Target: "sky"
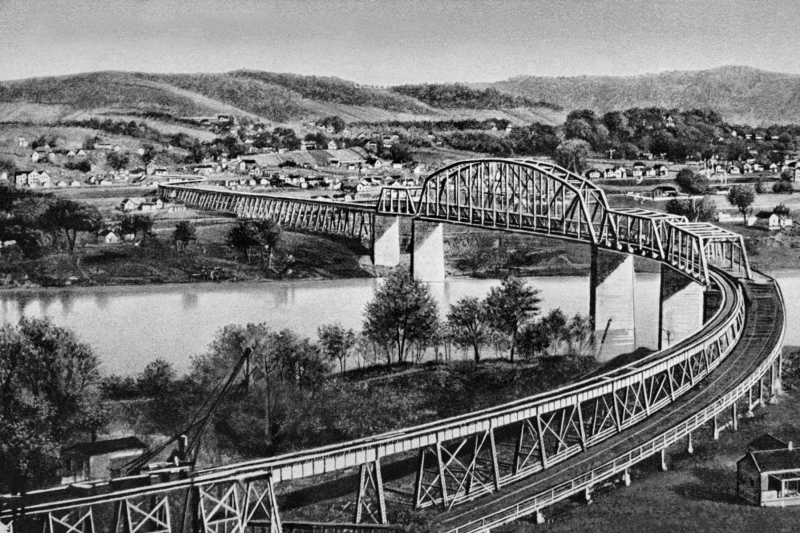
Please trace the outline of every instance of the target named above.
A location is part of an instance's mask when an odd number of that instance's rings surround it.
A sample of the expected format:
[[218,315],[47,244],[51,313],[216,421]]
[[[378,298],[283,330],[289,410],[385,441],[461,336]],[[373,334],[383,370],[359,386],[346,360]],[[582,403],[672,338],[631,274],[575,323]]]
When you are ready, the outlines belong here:
[[675,70],[695,70],[727,65],[745,65],[772,71],[800,73],[800,0],[316,0],[0,0],[0,80],[104,70],[159,72],[223,72],[242,68],[338,77],[370,85],[451,82],[489,82],[520,76],[632,75]]

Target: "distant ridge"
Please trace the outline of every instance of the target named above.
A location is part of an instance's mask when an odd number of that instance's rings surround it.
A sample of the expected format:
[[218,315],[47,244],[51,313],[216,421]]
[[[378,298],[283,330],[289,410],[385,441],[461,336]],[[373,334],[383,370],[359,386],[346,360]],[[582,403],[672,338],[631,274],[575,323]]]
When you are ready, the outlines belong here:
[[[338,114],[348,122],[464,118],[506,118],[516,123],[527,123],[535,120],[554,122],[564,119],[559,112],[535,105],[493,109],[467,107],[459,108],[441,108],[389,89],[365,86],[337,78],[238,70],[226,73],[194,74],[160,74],[107,71],[55,77],[46,77],[0,82],[0,121],[49,123],[92,116],[139,116],[144,113],[176,117],[211,115],[218,112],[279,123],[296,123]],[[509,102],[527,102],[525,99],[506,97]],[[477,92],[464,86],[465,91]]]
[[600,113],[634,107],[697,108],[711,108],[721,114],[726,121],[733,123],[748,123],[754,125],[778,123],[800,123],[800,75],[771,72],[743,66],[723,66],[717,68],[695,71],[675,71],[644,75],[615,77],[611,76],[545,77],[522,76],[499,82],[472,85],[483,88],[491,87],[511,95],[556,103],[568,110],[579,109],[591,109]]

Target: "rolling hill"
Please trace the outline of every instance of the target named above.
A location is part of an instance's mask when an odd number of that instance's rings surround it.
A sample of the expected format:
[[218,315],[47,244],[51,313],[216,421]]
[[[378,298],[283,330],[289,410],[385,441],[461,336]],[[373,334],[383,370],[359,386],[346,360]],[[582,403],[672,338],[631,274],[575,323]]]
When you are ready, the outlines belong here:
[[511,95],[556,103],[568,110],[579,109],[591,109],[599,113],[636,107],[695,108],[711,108],[721,114],[726,121],[733,123],[747,123],[752,125],[800,123],[800,75],[769,72],[747,67],[727,66],[707,70],[695,71],[678,71],[627,77],[595,76],[565,77],[546,77],[524,76],[489,84],[472,84],[478,88],[490,87]]
[[[209,115],[223,113],[283,124],[295,124],[337,114],[347,121],[426,120],[467,118],[506,118],[515,123],[525,123],[535,120],[554,122],[564,119],[556,111],[536,105],[519,106],[502,109],[479,109],[467,107],[438,107],[392,90],[365,86],[336,78],[240,70],[226,73],[198,74],[159,74],[116,72],[101,72],[0,82],[0,121],[47,123],[92,116],[139,116],[147,112],[176,117]],[[523,99],[507,98],[509,102],[527,102]]]

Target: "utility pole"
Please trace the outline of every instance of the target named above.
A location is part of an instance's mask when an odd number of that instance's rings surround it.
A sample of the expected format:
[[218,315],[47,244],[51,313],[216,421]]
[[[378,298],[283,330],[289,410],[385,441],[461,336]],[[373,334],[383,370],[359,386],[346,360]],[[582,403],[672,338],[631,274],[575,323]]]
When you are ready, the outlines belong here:
[[609,158],[612,159],[613,159],[613,154],[615,151],[613,148],[611,149],[609,149]]

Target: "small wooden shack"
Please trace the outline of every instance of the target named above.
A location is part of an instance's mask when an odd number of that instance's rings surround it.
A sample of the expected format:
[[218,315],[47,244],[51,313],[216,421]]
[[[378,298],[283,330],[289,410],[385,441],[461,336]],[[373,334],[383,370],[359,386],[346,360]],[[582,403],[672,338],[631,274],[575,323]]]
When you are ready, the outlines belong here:
[[93,479],[105,479],[111,477],[115,471],[134,458],[142,454],[148,447],[137,438],[132,436],[122,438],[91,442],[81,442],[68,447],[62,450],[61,458],[62,462],[62,484],[73,483]]
[[737,462],[737,495],[749,503],[760,506],[777,507],[800,505],[800,451],[794,449],[791,441],[787,443],[769,434],[765,434],[748,444],[749,452]]

